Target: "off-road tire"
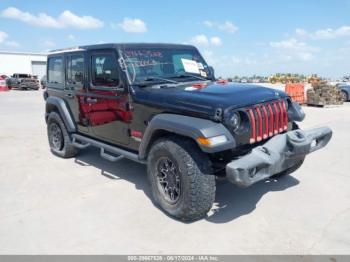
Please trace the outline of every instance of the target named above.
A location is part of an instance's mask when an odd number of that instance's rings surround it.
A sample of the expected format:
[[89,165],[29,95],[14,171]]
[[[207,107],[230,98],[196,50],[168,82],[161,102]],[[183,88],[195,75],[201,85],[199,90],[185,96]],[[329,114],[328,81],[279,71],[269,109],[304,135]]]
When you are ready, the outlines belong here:
[[[164,138],[159,140],[154,143],[148,155],[147,171],[148,177],[150,183],[154,202],[169,215],[184,221],[192,221],[204,217],[211,208],[215,198],[215,192],[216,188],[215,181],[215,177],[212,172],[211,163],[208,157],[200,151],[196,143],[192,140],[176,137]],[[180,192],[176,203],[169,203],[159,188],[158,179],[159,170],[158,163],[164,157],[169,158],[177,166],[180,179]]]
[[[77,148],[73,146],[72,141],[62,120],[60,116],[57,112],[51,112],[48,117],[47,126],[47,131],[48,139],[50,147],[52,153],[60,157],[65,158],[69,158],[73,157],[78,153],[78,149]],[[53,124],[54,125],[60,129],[62,136],[62,144],[60,148],[54,146],[52,130],[51,128]]]
[[293,166],[279,173],[272,176],[272,178],[279,178],[289,175],[294,172],[301,167],[304,161],[304,159],[298,162]]

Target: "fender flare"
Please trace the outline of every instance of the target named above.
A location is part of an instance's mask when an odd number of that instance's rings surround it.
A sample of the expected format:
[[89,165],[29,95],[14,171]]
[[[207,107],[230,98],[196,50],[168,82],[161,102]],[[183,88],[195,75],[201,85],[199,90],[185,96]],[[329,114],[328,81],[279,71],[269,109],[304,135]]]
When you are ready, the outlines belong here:
[[52,112],[52,107],[53,107],[57,108],[60,115],[68,131],[68,132],[73,133],[71,132],[76,132],[76,127],[71,114],[65,102],[62,98],[54,97],[51,96],[46,99],[46,120],[51,110]]
[[216,146],[208,147],[203,146],[197,143],[202,151],[209,153],[213,153],[231,149],[236,147],[236,142],[235,140],[227,128],[222,124],[210,120],[173,114],[159,114],[152,118],[147,127],[143,136],[139,149],[139,159],[146,159],[148,154],[149,148],[154,140],[154,135],[156,135],[157,131],[164,131],[191,138],[197,142],[196,138],[201,137],[208,138],[223,135],[227,136],[227,141]]
[[305,113],[302,108],[299,104],[295,102],[291,102],[289,107],[288,110],[288,115],[289,119],[293,120],[294,121],[302,122],[305,118]]

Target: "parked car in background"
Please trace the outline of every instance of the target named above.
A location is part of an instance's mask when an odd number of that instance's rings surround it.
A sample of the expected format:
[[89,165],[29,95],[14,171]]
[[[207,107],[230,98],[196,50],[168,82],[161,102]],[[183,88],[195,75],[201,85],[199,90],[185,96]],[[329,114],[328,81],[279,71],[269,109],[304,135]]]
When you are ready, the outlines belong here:
[[1,78],[6,81],[6,84],[8,84],[8,80],[10,77],[8,75],[4,74],[0,74],[0,78]]
[[18,89],[25,90],[29,89],[34,90],[38,90],[40,86],[39,85],[39,81],[37,78],[37,76],[34,76],[29,74],[15,73],[8,79],[7,83],[9,87],[13,89],[13,88]]
[[338,89],[341,91],[342,98],[344,102],[347,101],[349,101],[350,97],[350,86],[349,84],[339,83],[341,84],[337,84]]
[[4,74],[1,74],[0,77],[4,79],[8,79],[10,77]]
[[350,76],[345,76],[342,78],[342,82],[350,82]]
[[9,90],[6,82],[6,79],[4,78],[0,75],[0,91],[7,91]]

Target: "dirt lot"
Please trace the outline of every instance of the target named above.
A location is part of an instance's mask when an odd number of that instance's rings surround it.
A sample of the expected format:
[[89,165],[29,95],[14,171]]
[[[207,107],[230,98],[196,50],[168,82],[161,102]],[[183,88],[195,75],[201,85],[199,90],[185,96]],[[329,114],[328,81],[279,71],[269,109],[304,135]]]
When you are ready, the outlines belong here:
[[350,158],[350,104],[333,108],[305,108],[307,117],[303,124],[304,128],[326,124],[332,127],[334,135],[328,147],[309,156],[303,166],[291,176],[278,180],[262,182],[247,189],[240,189],[226,182],[218,182],[215,206],[206,219],[188,224],[176,221],[166,215],[152,204],[147,184],[145,167],[127,160],[111,163],[100,158],[97,150],[91,148],[83,151],[74,159],[64,160],[54,156],[49,152],[44,119],[44,102],[40,91],[12,91],[0,93],[0,254],[74,254],[78,253],[91,254],[169,254],[209,254],[350,254],[350,177],[348,169]]

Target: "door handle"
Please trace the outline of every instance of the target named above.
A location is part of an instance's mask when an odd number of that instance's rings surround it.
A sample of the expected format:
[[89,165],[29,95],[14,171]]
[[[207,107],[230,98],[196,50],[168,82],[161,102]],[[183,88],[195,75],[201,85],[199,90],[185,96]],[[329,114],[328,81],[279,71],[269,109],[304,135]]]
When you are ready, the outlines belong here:
[[70,93],[68,93],[64,95],[67,96],[69,98],[74,98],[74,95]]
[[87,97],[86,102],[92,104],[97,103],[97,99],[95,98]]

